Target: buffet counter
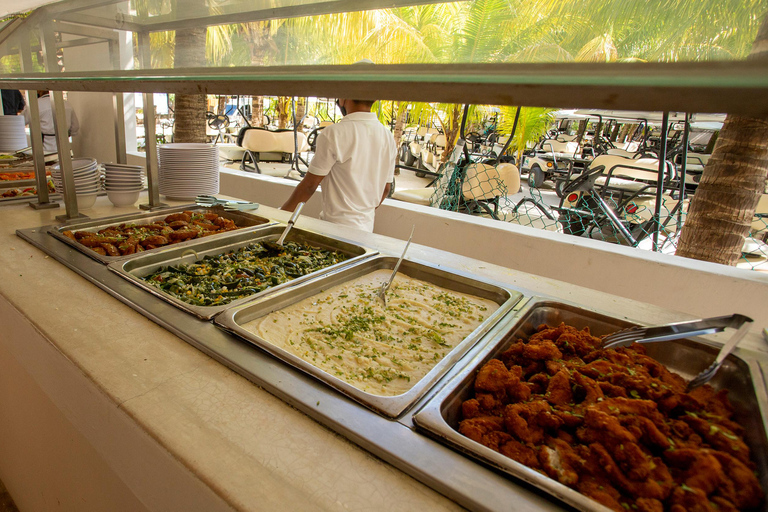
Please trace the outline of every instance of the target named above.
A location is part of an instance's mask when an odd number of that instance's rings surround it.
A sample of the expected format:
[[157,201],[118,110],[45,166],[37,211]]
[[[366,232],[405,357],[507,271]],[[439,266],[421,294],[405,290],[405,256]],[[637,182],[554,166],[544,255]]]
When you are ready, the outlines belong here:
[[[62,209],[36,211],[21,203],[0,208],[0,475],[21,510],[456,510],[461,508],[445,489],[462,484],[463,472],[452,473],[452,461],[458,469],[469,459],[409,428],[410,417],[397,423],[380,417],[330,390],[263,353],[246,367],[224,366],[220,353],[256,350],[247,344],[221,338],[216,326],[201,323],[201,337],[211,330],[210,343],[197,345],[169,319],[165,329],[94,284],[65,266],[15,235],[17,230],[54,224]],[[680,313],[412,244],[407,257],[495,281],[530,296],[534,294],[578,304],[640,323],[654,324],[687,319]],[[503,486],[515,494],[516,510],[559,510],[563,506],[530,487],[526,487],[487,469],[484,481],[463,482],[466,496]],[[348,229],[303,216],[296,227],[346,239],[378,250],[383,256],[397,256],[402,251],[403,241]],[[427,450],[442,467],[441,474],[421,474],[422,465],[400,455],[402,449]],[[83,212],[93,218],[137,212],[136,208],[115,208],[102,196],[93,208]],[[396,431],[402,436],[374,440],[360,435],[357,423],[371,424],[385,433]],[[757,326],[740,345],[747,350],[767,352]],[[283,223],[290,214],[263,205],[256,214]],[[237,374],[264,375],[267,391]],[[79,252],[69,247],[62,258],[83,258]],[[186,314],[169,306],[169,317],[182,318]],[[719,343],[728,337],[722,334],[708,338]],[[323,420],[315,421],[312,406]],[[130,293],[147,293],[135,287]],[[307,392],[295,399],[297,390]]]

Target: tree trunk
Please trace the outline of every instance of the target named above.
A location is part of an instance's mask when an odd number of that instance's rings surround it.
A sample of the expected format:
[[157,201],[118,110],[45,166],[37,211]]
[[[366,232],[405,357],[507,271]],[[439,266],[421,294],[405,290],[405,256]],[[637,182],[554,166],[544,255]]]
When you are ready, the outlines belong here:
[[264,115],[263,96],[251,96],[251,114],[250,125],[257,127],[263,127],[265,124]]
[[[175,104],[174,142],[205,142],[206,134],[206,106],[205,95],[193,95],[177,94]],[[191,67],[203,67],[205,63],[206,27],[197,27],[190,29],[176,31],[175,46],[174,67],[178,68]]]
[[[735,266],[739,258],[758,202],[765,189],[766,180],[768,176],[768,120],[729,115],[726,119],[692,202],[688,216],[683,228],[676,255]],[[768,16],[765,16],[748,60],[768,61]]]
[[296,123],[300,123],[304,116],[306,112],[307,98],[305,97],[300,97],[296,99],[296,114],[295,112]]
[[285,97],[279,96],[277,103],[277,108],[276,108],[278,116],[278,129],[285,129],[287,126],[290,113],[291,106],[290,97]]
[[449,121],[446,126],[443,127],[444,134],[446,138],[446,144],[445,149],[441,157],[440,162],[445,163],[453,151],[460,129],[461,118],[463,110],[463,105],[455,105],[449,114]]
[[218,97],[217,108],[217,114],[220,115],[224,115],[226,112],[226,105],[227,97],[224,95],[222,95]]

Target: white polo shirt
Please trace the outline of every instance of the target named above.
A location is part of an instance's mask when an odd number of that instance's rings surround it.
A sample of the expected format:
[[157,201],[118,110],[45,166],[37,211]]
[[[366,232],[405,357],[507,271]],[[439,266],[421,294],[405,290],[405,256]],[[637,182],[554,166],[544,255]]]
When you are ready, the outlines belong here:
[[[54,127],[54,116],[51,99],[48,94],[38,98],[39,113],[41,130],[43,134],[43,148],[45,153],[53,153],[57,151],[57,145]],[[71,105],[65,100],[64,104],[65,108],[65,114],[68,127],[69,135],[77,135],[80,127],[78,119]],[[28,126],[31,120],[31,115],[27,104],[23,112],[25,118],[25,122]]]
[[375,209],[379,204],[386,184],[392,182],[397,150],[392,133],[382,124],[373,112],[355,112],[347,115],[339,122],[323,129],[318,135],[316,151],[308,170],[312,175],[325,176],[321,185],[322,210],[320,219],[373,232]]

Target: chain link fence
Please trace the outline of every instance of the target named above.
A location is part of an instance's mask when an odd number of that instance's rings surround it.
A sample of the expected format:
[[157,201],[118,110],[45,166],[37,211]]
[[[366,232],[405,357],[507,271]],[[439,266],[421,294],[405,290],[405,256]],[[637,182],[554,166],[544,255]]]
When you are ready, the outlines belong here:
[[[548,181],[537,187],[521,185],[520,174],[516,166],[506,163],[496,165],[473,163],[463,167],[449,163],[442,166],[429,199],[430,205],[445,210],[459,212],[556,232],[668,254],[675,254],[681,229],[685,222],[691,198],[691,189],[681,198],[680,190],[670,189],[662,194],[658,218],[656,218],[656,190],[653,185],[624,183],[625,187],[607,188],[588,180],[572,191],[562,184],[552,187]],[[768,270],[768,195],[764,195],[759,205],[737,267],[747,269]]]

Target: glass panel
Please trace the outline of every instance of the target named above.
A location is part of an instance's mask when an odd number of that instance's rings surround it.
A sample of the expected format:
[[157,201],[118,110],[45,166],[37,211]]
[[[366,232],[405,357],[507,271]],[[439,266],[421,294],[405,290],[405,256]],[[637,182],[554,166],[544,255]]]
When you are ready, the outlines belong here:
[[[320,0],[126,0],[91,7],[93,0],[72,0],[57,3],[35,13],[9,38],[0,37],[0,56],[19,54],[18,32],[27,32],[33,47],[40,41],[36,26],[43,26],[62,55],[65,68],[96,72],[120,69],[159,69],[206,67],[349,64],[366,57],[377,63],[618,62],[634,61],[663,62],[742,60],[749,53],[763,14],[763,0],[684,0],[664,2],[657,10],[649,13],[647,0],[580,0],[564,1],[522,0],[511,2],[484,0],[432,3],[427,0],[369,0],[356,3],[357,12],[337,12],[349,2]],[[98,41],[120,41],[122,65],[113,58],[72,64],[79,54],[70,48],[99,45]],[[18,69],[4,60],[1,72],[11,73]],[[88,52],[104,52],[103,48],[88,48]],[[374,8],[394,4],[400,7],[381,9]]]

